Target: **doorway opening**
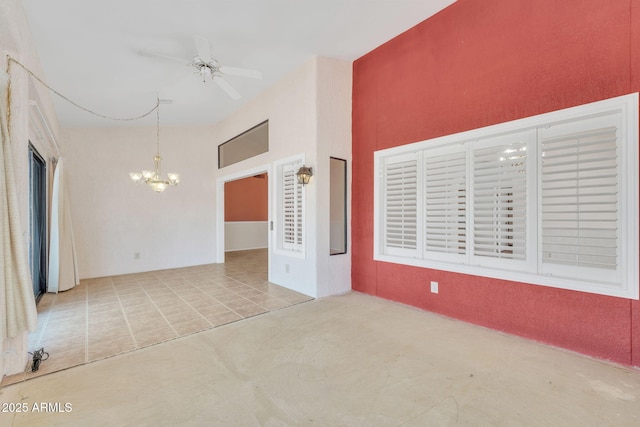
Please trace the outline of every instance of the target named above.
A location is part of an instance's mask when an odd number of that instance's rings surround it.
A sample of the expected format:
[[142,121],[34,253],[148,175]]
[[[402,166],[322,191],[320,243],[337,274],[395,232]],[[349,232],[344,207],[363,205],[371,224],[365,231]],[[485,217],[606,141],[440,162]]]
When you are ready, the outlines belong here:
[[216,228],[218,237],[216,245],[216,263],[226,263],[227,258],[232,259],[235,254],[246,254],[249,250],[261,254],[256,257],[264,263],[263,270],[269,278],[271,257],[271,227],[272,223],[270,219],[271,205],[271,183],[269,182],[270,166],[265,165],[231,175],[217,178],[217,196],[216,200],[217,220]]
[[248,259],[252,260],[254,270],[260,271],[268,276],[269,221],[269,180],[268,173],[264,172],[258,174],[225,182],[224,187],[224,241],[225,263],[233,262],[236,258],[241,257],[246,263]]
[[262,173],[248,177],[226,182],[224,192],[225,252],[268,248],[268,230],[269,226],[268,203],[268,173]]
[[46,162],[30,142],[28,151],[29,159],[29,225],[30,229],[29,252],[29,259],[34,295],[37,303],[46,291],[47,287],[47,178]]

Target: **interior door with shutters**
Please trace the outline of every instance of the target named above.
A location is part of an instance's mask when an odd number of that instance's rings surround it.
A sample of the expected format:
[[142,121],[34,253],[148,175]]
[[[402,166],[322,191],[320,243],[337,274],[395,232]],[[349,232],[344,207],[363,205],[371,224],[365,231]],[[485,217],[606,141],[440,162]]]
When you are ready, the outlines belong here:
[[47,190],[46,164],[44,160],[30,143],[29,148],[29,213],[30,231],[29,258],[34,294],[37,302],[46,291],[47,283],[46,277],[47,267]]

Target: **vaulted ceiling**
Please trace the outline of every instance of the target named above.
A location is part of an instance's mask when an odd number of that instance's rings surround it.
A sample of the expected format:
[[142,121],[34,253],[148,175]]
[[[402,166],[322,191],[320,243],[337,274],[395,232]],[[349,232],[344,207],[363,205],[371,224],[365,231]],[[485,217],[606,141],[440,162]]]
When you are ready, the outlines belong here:
[[[98,1],[76,0],[22,0],[43,69],[44,78],[53,88],[82,105],[102,114],[120,117],[136,116],[154,107],[157,97],[173,100],[172,104],[162,107],[162,125],[187,125],[216,123],[226,117],[314,55],[354,60],[451,4],[454,0],[123,0]],[[185,64],[197,54],[194,34],[208,40],[211,54],[222,66],[247,68],[262,72],[262,80],[227,74],[224,78],[242,97],[234,101],[219,85],[210,81],[204,82],[193,67]],[[133,123],[106,121],[79,110],[55,95],[53,100],[62,127],[106,126],[152,124],[153,116]]]

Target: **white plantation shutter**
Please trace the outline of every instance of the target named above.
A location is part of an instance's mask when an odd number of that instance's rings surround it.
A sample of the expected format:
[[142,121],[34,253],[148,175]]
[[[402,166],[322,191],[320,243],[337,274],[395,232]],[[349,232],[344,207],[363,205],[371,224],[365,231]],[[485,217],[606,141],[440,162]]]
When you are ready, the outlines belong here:
[[281,206],[281,249],[300,251],[304,242],[303,237],[304,202],[303,197],[303,186],[298,183],[296,173],[298,169],[302,166],[302,161],[283,165],[281,171],[281,186],[280,190],[281,198],[280,202]]
[[467,217],[466,202],[466,177],[467,173],[466,152],[458,146],[437,150],[425,150],[424,155],[424,215],[425,237],[424,244],[425,256],[440,259],[456,260],[456,257],[462,259],[466,252],[466,227]]
[[[604,280],[608,276],[614,276],[618,267],[619,223],[618,114],[596,119],[583,120],[543,130],[541,139],[542,159],[541,206],[542,234],[542,263],[545,272],[563,276],[579,274]],[[562,266],[588,267],[581,273],[572,272],[576,268],[563,268]]]
[[376,179],[374,186],[374,259],[383,261],[626,298],[639,299],[639,264],[640,169],[638,151],[639,97],[636,93],[541,115],[378,151],[374,154]]
[[282,178],[283,180],[282,190],[283,188],[283,225],[282,229],[283,233],[283,240],[284,244],[294,244],[296,240],[296,203],[295,172],[291,167],[283,168]]
[[383,171],[384,175],[382,188],[383,194],[383,229],[385,253],[409,256],[416,256],[418,245],[418,224],[417,220],[418,210],[418,165],[417,154],[413,153],[409,155],[401,155],[386,159]]
[[[498,138],[492,138],[477,145],[473,152],[473,252],[475,257],[481,257],[524,261],[526,256],[526,204],[527,190],[526,159],[527,147],[526,134],[520,133]],[[476,259],[476,263],[485,263]]]

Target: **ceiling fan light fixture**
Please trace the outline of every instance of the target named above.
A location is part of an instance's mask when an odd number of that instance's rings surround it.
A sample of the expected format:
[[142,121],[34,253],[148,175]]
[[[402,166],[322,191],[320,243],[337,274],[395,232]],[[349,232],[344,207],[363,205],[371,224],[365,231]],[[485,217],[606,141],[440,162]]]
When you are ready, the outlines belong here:
[[204,79],[208,77],[211,78],[213,74],[212,70],[211,69],[207,64],[203,64],[200,68],[200,73]]

